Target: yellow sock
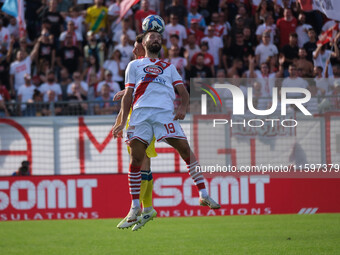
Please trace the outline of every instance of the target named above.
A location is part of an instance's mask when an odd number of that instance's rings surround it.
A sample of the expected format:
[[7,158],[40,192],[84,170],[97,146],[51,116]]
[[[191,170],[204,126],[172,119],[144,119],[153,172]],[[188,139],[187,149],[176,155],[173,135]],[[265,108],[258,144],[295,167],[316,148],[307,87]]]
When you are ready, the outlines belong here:
[[[143,203],[144,198],[147,190],[148,185],[148,181],[147,180],[143,180],[141,181],[140,194],[140,203]],[[143,206],[144,208],[144,203]]]
[[147,185],[146,190],[143,196],[142,200],[143,208],[151,207],[153,206],[152,199],[153,182],[153,179],[149,180],[151,181],[147,181]]

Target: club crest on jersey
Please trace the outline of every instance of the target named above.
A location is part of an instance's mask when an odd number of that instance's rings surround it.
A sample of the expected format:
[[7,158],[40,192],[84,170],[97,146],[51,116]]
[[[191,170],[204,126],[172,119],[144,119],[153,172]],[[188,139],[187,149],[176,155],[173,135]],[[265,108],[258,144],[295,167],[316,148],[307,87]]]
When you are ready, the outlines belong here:
[[159,66],[155,65],[151,65],[147,66],[143,69],[145,73],[153,75],[158,75],[163,74],[163,68]]

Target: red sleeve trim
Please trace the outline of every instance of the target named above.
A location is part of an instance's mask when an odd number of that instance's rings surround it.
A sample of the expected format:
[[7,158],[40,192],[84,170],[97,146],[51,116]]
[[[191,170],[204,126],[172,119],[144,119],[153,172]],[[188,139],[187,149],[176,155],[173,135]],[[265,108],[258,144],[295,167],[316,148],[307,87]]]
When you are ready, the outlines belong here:
[[126,83],[128,84],[125,84],[125,88],[134,88],[135,86],[135,84],[130,83]]
[[183,84],[183,81],[181,80],[179,80],[172,83],[172,84],[174,87],[178,85]]

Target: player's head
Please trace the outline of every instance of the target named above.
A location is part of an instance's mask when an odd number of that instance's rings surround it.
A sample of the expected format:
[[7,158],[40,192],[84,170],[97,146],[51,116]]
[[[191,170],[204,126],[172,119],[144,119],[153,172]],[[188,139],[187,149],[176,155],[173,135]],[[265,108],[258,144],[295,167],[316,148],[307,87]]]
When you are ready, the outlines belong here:
[[143,36],[143,43],[142,41],[143,46],[147,52],[149,52],[153,54],[157,54],[160,52],[162,43],[162,36],[160,33],[153,31],[147,31]]
[[136,59],[142,57],[146,56],[145,55],[145,49],[144,49],[142,44],[143,38],[143,34],[141,34],[137,35],[134,45],[133,52],[133,53]]

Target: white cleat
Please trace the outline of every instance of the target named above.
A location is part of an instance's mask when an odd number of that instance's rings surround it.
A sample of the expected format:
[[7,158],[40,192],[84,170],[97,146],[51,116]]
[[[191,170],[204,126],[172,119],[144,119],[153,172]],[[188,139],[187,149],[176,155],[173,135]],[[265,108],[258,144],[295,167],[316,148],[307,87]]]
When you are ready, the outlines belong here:
[[203,206],[208,206],[212,209],[220,209],[221,206],[216,202],[209,196],[204,198],[202,197],[200,197],[199,202],[200,205]]
[[136,208],[131,208],[128,214],[117,226],[117,228],[122,229],[128,228],[135,224],[140,222],[141,220],[141,216],[140,218],[141,212],[141,208],[139,207],[134,207]]
[[146,213],[142,213],[141,220],[139,223],[135,224],[133,228],[132,227],[132,231],[136,231],[142,227],[148,222],[151,220],[152,220],[156,217],[157,213],[155,209],[152,209],[150,212]]

